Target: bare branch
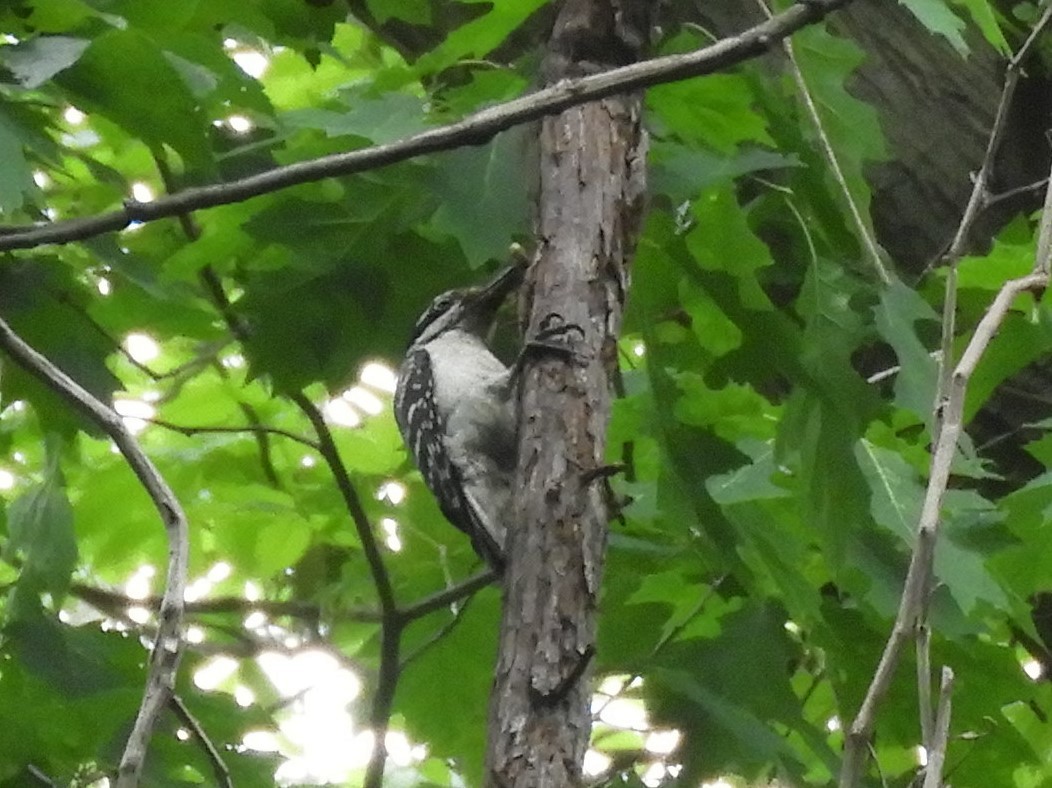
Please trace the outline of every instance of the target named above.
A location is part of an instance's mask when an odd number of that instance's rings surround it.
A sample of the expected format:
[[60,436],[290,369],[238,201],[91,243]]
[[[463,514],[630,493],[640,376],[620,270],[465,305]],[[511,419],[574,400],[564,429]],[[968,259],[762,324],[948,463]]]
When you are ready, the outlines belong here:
[[161,419],[149,417],[138,417],[145,422],[187,436],[191,436],[199,434],[232,433],[255,434],[262,433],[284,437],[317,451],[320,447],[316,441],[285,429],[258,424],[239,426],[198,426],[182,425]]
[[972,227],[977,217],[989,198],[988,185],[996,154],[1000,146],[1007,121],[1008,110],[1011,104],[1020,74],[1020,66],[1029,53],[1040,32],[1047,26],[1052,16],[1052,6],[1049,6],[1035,25],[1027,39],[1016,54],[1010,59],[1006,71],[1005,80],[981,167],[974,179],[973,189],[959,225],[945,258],[951,264],[959,260],[965,251]]
[[691,53],[661,57],[577,79],[568,79],[523,97],[480,111],[456,123],[431,129],[405,139],[280,167],[226,183],[193,188],[147,203],[128,200],[120,211],[24,228],[0,228],[0,251],[85,240],[100,234],[122,230],[134,222],[147,222],[181,215],[196,210],[238,202],[295,185],[369,170],[429,153],[484,143],[501,131],[596,100],[658,84],[692,78],[725,69],[769,50],[771,46],[803,27],[821,19],[852,0],[809,0],[791,5],[786,11],[748,30]]
[[[317,621],[323,613],[318,605],[304,601],[252,600],[240,597],[217,597],[185,603],[185,614],[190,615],[205,615],[230,613],[247,615],[258,610],[273,618],[285,617]],[[160,597],[152,596],[141,599],[135,599],[118,592],[82,583],[73,583],[70,587],[71,593],[83,601],[106,612],[136,606],[156,611],[161,603]],[[367,608],[352,608],[339,611],[340,619],[368,623],[377,623],[381,621],[380,611]]]
[[938,708],[934,724],[933,739],[927,750],[927,763],[923,788],[942,788],[942,776],[948,743],[952,704],[952,694],[954,679],[954,674],[951,668],[943,667],[942,672]]
[[330,430],[320,410],[300,391],[288,395],[310,421],[318,438],[320,453],[328,465],[354,524],[379,598],[381,614],[381,655],[378,678],[370,716],[370,726],[375,734],[373,750],[363,783],[364,788],[381,788],[387,752],[385,742],[399,671],[400,640],[404,622],[396,603],[391,582],[370,523],[338,452]]
[[1029,275],[1005,282],[975,330],[958,363],[953,366],[952,341],[955,335],[956,287],[956,262],[964,251],[970,229],[985,197],[989,172],[1002,137],[1005,120],[1018,77],[1019,68],[1037,35],[1052,19],[1051,5],[1036,24],[1029,38],[1009,63],[1005,84],[983,162],[970,199],[947,256],[950,263],[943,317],[943,351],[940,355],[940,381],[936,398],[933,437],[934,446],[929,477],[918,525],[917,535],[895,621],[859,711],[846,733],[843,761],[839,778],[839,788],[855,788],[862,777],[879,706],[888,690],[907,640],[922,626],[926,626],[926,609],[932,575],[941,508],[963,424],[965,396],[970,378],[1017,296],[1025,292],[1041,294],[1048,285],[1052,231],[1052,187],[1046,192],[1045,209],[1042,215],[1034,267]]
[[430,637],[402,659],[399,670],[404,671],[406,667],[416,660],[451,633],[461,622],[464,614],[474,597],[471,595],[466,598],[465,602],[454,611],[452,617],[435,631]]
[[[885,265],[872,231],[863,218],[862,211],[850,189],[838,156],[827,133],[825,125],[797,60],[791,40],[787,37],[782,40],[782,46],[791,66],[791,71],[808,116],[817,135],[820,148],[836,183],[842,193],[857,234],[870,259],[870,264],[883,283],[887,284],[891,283],[891,277]],[[771,13],[766,0],[757,0],[763,12],[770,18]]]
[[190,730],[194,736],[201,744],[210,763],[218,785],[228,788],[234,788],[231,776],[221,754],[215,746],[200,723],[193,715],[179,696],[173,693],[169,703],[176,715]]
[[403,622],[407,623],[427,615],[432,612],[448,606],[454,602],[469,597],[479,590],[494,582],[496,576],[493,570],[486,570],[442,591],[436,593],[402,609],[400,615]]
[[932,708],[931,689],[932,680],[930,655],[931,637],[930,625],[925,621],[918,625],[915,647],[917,659],[917,667],[918,701],[922,744],[927,750],[932,747],[934,714]]
[[[931,575],[942,500],[948,484],[953,459],[961,431],[966,390],[970,377],[1017,296],[1025,292],[1037,292],[1047,287],[1049,276],[1045,269],[1005,283],[981,321],[951,377],[950,388],[944,410],[944,419],[932,460],[930,477],[922,508],[917,537],[895,623],[862,705],[846,736],[845,755],[840,780],[840,788],[852,788],[857,785],[864,765],[863,760],[875,722],[876,710],[889,687],[903,647],[919,621]],[[1048,259],[1039,262],[1036,268],[1048,265]]]
[[182,621],[188,558],[188,529],[185,515],[176,497],[155,467],[143,452],[119,415],[109,406],[100,401],[20,338],[4,321],[0,318],[0,346],[17,363],[82,412],[110,436],[148,493],[160,515],[168,537],[169,550],[166,581],[158,616],[158,628],[147,672],[146,686],[141,705],[121,759],[117,783],[118,788],[131,788],[138,784],[151,734],[159,714],[171,697],[183,645]]

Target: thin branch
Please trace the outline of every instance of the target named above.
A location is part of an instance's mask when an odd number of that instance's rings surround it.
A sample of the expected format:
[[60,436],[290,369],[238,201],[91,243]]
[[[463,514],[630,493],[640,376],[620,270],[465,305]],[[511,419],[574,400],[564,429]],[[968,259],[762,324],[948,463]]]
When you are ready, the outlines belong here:
[[166,531],[169,549],[165,587],[158,615],[158,628],[148,667],[146,685],[141,705],[121,759],[117,782],[117,788],[129,788],[138,785],[152,731],[158,716],[171,697],[183,645],[182,620],[188,561],[188,531],[186,517],[176,497],[155,467],[143,452],[120,416],[110,407],[97,399],[23,340],[0,318],[0,346],[18,364],[82,412],[110,436],[148,493],[160,515]]
[[[857,234],[870,259],[870,264],[884,284],[890,284],[892,278],[885,265],[871,228],[866,224],[859,206],[850,189],[838,156],[827,133],[825,125],[797,60],[791,40],[787,37],[782,40],[782,45],[791,67],[791,72],[807,113],[817,136],[820,148],[836,183],[842,193]],[[772,15],[766,0],[756,0],[762,10],[770,19]]]
[[996,194],[989,194],[984,202],[984,208],[988,208],[1023,194],[1041,191],[1047,186],[1048,178],[1046,177],[1032,183],[1012,188]]
[[200,434],[228,433],[235,434],[251,434],[262,433],[284,437],[317,451],[319,450],[318,442],[299,434],[280,428],[263,425],[225,426],[198,426],[182,425],[161,419],[150,417],[138,417],[141,421],[188,436]]
[[[380,601],[381,658],[370,717],[370,721],[374,734],[374,743],[363,784],[363,788],[381,788],[387,755],[385,740],[393,705],[394,694],[399,674],[399,653],[404,621],[396,603],[391,582],[370,523],[322,414],[302,391],[289,393],[289,398],[306,416],[317,436],[316,449],[329,467],[358,535]],[[238,314],[234,311],[217,274],[209,265],[201,271],[201,279],[232,333],[243,342],[247,334],[246,328]]]
[[1020,74],[1020,66],[1029,53],[1038,36],[1052,18],[1052,5],[1049,5],[1018,52],[1009,60],[1006,71],[1005,80],[981,167],[974,179],[973,189],[960,223],[945,257],[946,262],[954,263],[963,256],[974,222],[989,197],[988,186],[997,151],[1000,147],[1007,121],[1008,114]]
[[952,375],[943,415],[943,423],[932,459],[930,476],[921,512],[917,536],[895,622],[861,707],[846,736],[844,760],[839,783],[842,788],[853,788],[857,785],[864,767],[864,758],[876,719],[876,710],[888,690],[905,642],[912,635],[924,606],[934,558],[934,548],[938,533],[940,509],[949,479],[953,459],[962,428],[965,395],[970,378],[1017,296],[1026,292],[1041,292],[1048,286],[1048,256],[1036,263],[1034,273],[1005,283],[979,324]]
[[951,668],[943,667],[942,672],[938,708],[934,724],[933,739],[927,750],[927,763],[923,788],[941,788],[943,771],[948,743],[950,722],[952,709],[952,695],[954,679],[954,674]]
[[915,645],[917,660],[918,701],[922,744],[928,751],[932,747],[934,715],[932,706],[931,689],[932,682],[930,653],[931,639],[931,631],[930,626],[926,621],[919,624]]
[[490,569],[474,575],[459,583],[425,598],[401,609],[400,616],[403,622],[407,624],[432,612],[444,608],[457,601],[471,596],[479,590],[493,583],[496,578],[494,571]]
[[345,505],[350,515],[363,549],[373,581],[377,589],[382,617],[398,619],[398,612],[390,579],[372,527],[340,456],[331,432],[320,410],[301,392],[294,392],[289,395],[290,400],[301,410],[312,425],[318,437],[318,451],[329,467]]
[[[237,405],[253,429],[253,434],[259,448],[261,465],[267,481],[275,488],[281,488],[282,484],[274,465],[269,435],[264,429],[257,410],[249,403],[238,401]],[[201,274],[202,281],[211,294],[216,305],[221,311],[225,321],[234,335],[243,341],[245,336],[240,323],[233,319],[229,301],[211,265],[203,267]],[[176,189],[174,176],[165,156],[155,153],[154,160],[166,190],[171,195]],[[191,244],[201,237],[201,230],[191,213],[183,213],[177,218],[185,236]],[[227,370],[222,364],[216,363],[215,368],[220,377],[225,379],[229,377]]]
[[39,768],[32,764],[28,764],[26,767],[26,771],[38,782],[51,788],[58,788],[58,784],[49,777]]
[[[315,621],[321,619],[322,611],[318,605],[302,601],[252,600],[241,597],[218,597],[185,603],[184,607],[186,615],[203,615],[232,613],[246,615],[258,611],[274,618],[286,617]],[[118,608],[141,607],[156,611],[162,599],[156,596],[137,599],[118,592],[82,583],[72,583],[69,591],[83,601],[106,612]],[[367,608],[350,608],[340,612],[340,619],[365,623],[377,623],[381,621],[380,611]]]
[[474,599],[474,595],[469,595],[464,603],[454,611],[450,620],[446,622],[430,637],[402,659],[399,670],[404,671],[409,665],[450,634],[461,622],[470,602]]
[[136,359],[121,342],[109,333],[107,329],[90,314],[85,307],[75,301],[68,293],[54,292],[49,288],[45,288],[49,295],[58,303],[70,309],[82,319],[117,352],[125,358],[128,363],[154,381],[159,380],[162,376],[150,367]]
[[641,660],[636,668],[629,671],[629,677],[617,692],[611,695],[598,706],[594,708],[592,714],[593,720],[598,720],[603,711],[609,703],[621,696],[636,680],[642,678],[644,666],[653,662],[665,647],[681,635],[688,625],[694,621],[703,611],[708,602],[717,592],[719,588],[727,578],[728,574],[723,574],[714,580],[700,597],[694,608],[677,624],[664,633],[658,640],[645,659]]
[[381,615],[381,655],[376,688],[370,715],[370,723],[374,736],[373,749],[363,783],[364,788],[381,788],[387,753],[385,743],[399,672],[400,638],[405,623],[402,614],[398,609],[390,579],[369,520],[344,466],[328,426],[320,410],[301,392],[293,392],[289,396],[311,423],[318,437],[319,452],[328,465],[356,529],[379,598]]
[[1052,187],[1046,192],[1045,209],[1041,217],[1035,264],[1030,275],[1005,282],[975,330],[958,363],[953,367],[951,341],[955,333],[956,262],[963,252],[970,229],[985,194],[990,170],[1003,133],[1005,120],[1018,77],[1019,67],[1039,33],[1052,19],[1051,4],[1035,26],[1030,36],[1009,63],[1005,84],[984,159],[969,201],[947,256],[950,265],[943,319],[943,351],[940,355],[940,379],[935,406],[934,445],[929,477],[918,525],[917,534],[895,621],[859,711],[845,735],[844,757],[839,778],[839,788],[855,788],[862,777],[879,706],[888,690],[907,640],[914,635],[918,626],[926,624],[926,609],[932,575],[941,508],[963,424],[964,402],[970,378],[1016,298],[1024,292],[1043,293],[1049,281],[1052,228]]
[[186,725],[205,751],[218,785],[228,788],[234,788],[230,773],[219,751],[213,743],[202,726],[178,695],[172,694],[169,704],[178,718]]
[[809,0],[791,5],[786,11],[748,30],[691,53],[673,55],[649,60],[577,79],[564,80],[555,85],[481,111],[455,123],[431,129],[402,140],[279,167],[226,183],[192,188],[146,203],[128,200],[120,211],[24,228],[0,228],[0,251],[84,240],[108,232],[123,230],[133,222],[147,222],[244,200],[303,183],[366,171],[426,154],[464,146],[484,144],[501,131],[596,100],[658,84],[696,77],[722,70],[763,53],[794,32],[825,17],[852,0]]

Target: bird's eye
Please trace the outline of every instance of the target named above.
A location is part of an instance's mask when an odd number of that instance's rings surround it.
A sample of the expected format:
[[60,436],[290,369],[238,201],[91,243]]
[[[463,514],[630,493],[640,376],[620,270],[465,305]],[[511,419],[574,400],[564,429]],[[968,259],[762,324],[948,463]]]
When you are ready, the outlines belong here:
[[448,291],[436,297],[428,308],[418,320],[413,333],[414,340],[423,334],[428,327],[454,307],[457,301],[457,293],[454,291]]

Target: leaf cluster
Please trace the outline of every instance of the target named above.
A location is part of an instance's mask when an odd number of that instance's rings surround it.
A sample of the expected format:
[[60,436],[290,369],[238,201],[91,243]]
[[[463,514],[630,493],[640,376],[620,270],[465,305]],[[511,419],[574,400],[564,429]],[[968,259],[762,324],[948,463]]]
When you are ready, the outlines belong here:
[[[852,42],[816,26],[794,36],[795,61],[844,176],[831,178],[817,129],[785,64],[762,60],[720,75],[660,86],[647,92],[651,205],[634,262],[608,452],[628,470],[611,484],[620,515],[611,525],[596,665],[611,711],[599,711],[594,740],[603,784],[688,784],[722,775],[824,785],[836,778],[843,727],[859,706],[897,607],[927,475],[937,377],[941,273],[910,283],[875,271],[848,206],[869,214],[868,164],[890,158],[877,111],[844,89],[864,56]],[[528,126],[484,144],[288,190],[74,244],[0,255],[0,317],[96,396],[141,419],[139,440],[182,501],[191,525],[191,641],[178,692],[239,785],[266,785],[280,764],[284,780],[360,781],[361,759],[334,773],[293,769],[306,744],[289,724],[307,696],[278,687],[266,661],[324,652],[365,682],[351,706],[351,740],[367,729],[383,663],[381,593],[314,426],[294,399],[303,394],[323,409],[402,610],[468,577],[478,565],[466,540],[446,524],[402,450],[378,364],[395,365],[415,316],[436,292],[477,277],[529,233],[533,143]],[[92,215],[153,195],[393,140],[521,94],[535,79],[537,52],[513,45],[535,25],[541,2],[462,4],[454,18],[429,2],[353,4],[280,0],[19,0],[0,8],[0,216],[6,226]],[[57,784],[85,785],[113,771],[139,702],[147,636],[167,545],[146,493],[103,435],[26,373],[5,362],[0,379],[0,613],[0,716],[20,723],[0,729],[0,785],[19,785],[41,773]],[[944,509],[932,604],[933,658],[958,673],[948,771],[956,786],[1039,785],[1049,779],[1048,683],[1028,679],[1021,664],[1050,662],[1030,604],[1052,590],[1048,515],[1052,494],[1047,420],[1004,437],[1030,458],[1026,473],[978,441],[961,445]],[[391,725],[427,752],[388,770],[391,784],[474,785],[481,764],[500,594],[492,587],[403,623]],[[1019,303],[971,383],[967,416],[981,413],[1009,377],[1044,356],[1051,326],[1047,305]],[[1004,279],[1030,269],[1036,226],[1022,216],[1002,230],[988,253],[960,263],[960,345]],[[901,669],[878,722],[874,758],[887,784],[908,784],[918,770],[916,689],[910,664]],[[215,760],[173,709],[152,739],[149,785],[212,784]],[[985,0],[905,2],[919,21],[967,54],[966,21],[1000,49],[1024,18],[999,18]],[[701,27],[664,29],[654,48],[663,55],[707,45]],[[679,730],[680,746],[668,755],[647,751],[650,730]],[[242,747],[247,733],[275,730],[281,755]],[[194,682],[220,655],[234,659],[222,680]],[[135,350],[134,334],[157,343],[151,359]]]

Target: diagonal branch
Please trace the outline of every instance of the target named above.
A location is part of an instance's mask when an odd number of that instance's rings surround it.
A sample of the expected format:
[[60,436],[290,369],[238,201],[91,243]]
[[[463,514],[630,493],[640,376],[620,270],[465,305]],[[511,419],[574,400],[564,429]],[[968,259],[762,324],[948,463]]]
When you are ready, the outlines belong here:
[[168,537],[169,549],[166,582],[158,616],[158,627],[147,672],[146,687],[138,714],[121,759],[117,783],[118,788],[131,788],[138,784],[152,730],[160,713],[171,698],[183,645],[182,624],[188,560],[188,531],[186,517],[175,495],[140,447],[120,416],[109,406],[100,401],[20,338],[4,321],[0,318],[0,347],[18,364],[83,413],[110,436],[148,493],[160,515]]
[[[1049,279],[1048,231],[1043,231],[1038,241],[1038,250],[1044,254],[1037,259],[1032,273],[1005,283],[975,330],[958,363],[949,375],[942,409],[942,422],[931,463],[930,477],[922,507],[917,537],[895,622],[862,705],[847,734],[844,760],[839,783],[842,788],[852,788],[857,785],[864,767],[864,760],[875,723],[876,710],[888,690],[904,646],[920,620],[929,588],[942,502],[949,480],[952,463],[963,426],[963,415],[967,386],[978,364],[1018,296],[1024,293],[1040,294],[1048,287]],[[1052,200],[1052,188],[1046,199],[1046,215]],[[1042,217],[1042,229],[1048,228],[1048,220]]]
[[170,701],[170,705],[175,714],[191,731],[203,748],[210,764],[217,784],[223,788],[233,788],[233,782],[228,768],[225,763],[221,754],[200,723],[178,695],[172,694]]
[[379,598],[381,617],[381,655],[377,681],[369,722],[374,735],[373,749],[363,783],[366,788],[381,788],[387,752],[385,742],[400,668],[399,659],[401,635],[405,622],[397,606],[390,578],[370,523],[337,449],[330,430],[320,410],[301,392],[293,392],[289,396],[311,423],[318,438],[319,452],[328,465],[356,529]]
[[241,426],[203,426],[181,425],[162,419],[151,417],[137,417],[145,422],[189,437],[194,435],[227,433],[240,434],[266,434],[284,437],[315,450],[319,449],[316,441],[288,430],[261,424],[253,424]]
[[[858,238],[870,260],[870,264],[882,283],[886,285],[891,284],[891,276],[885,265],[872,230],[863,218],[863,208],[859,206],[858,201],[852,193],[838,155],[835,150],[814,97],[798,61],[791,40],[787,37],[781,43],[790,65],[790,70],[804,106],[818,140],[820,150],[826,161],[835,183],[842,194]],[[762,12],[770,18],[771,12],[766,0],[758,0]]]
[[429,153],[485,143],[499,132],[575,106],[654,85],[705,75],[724,69],[763,53],[794,32],[821,19],[852,0],[805,0],[755,27],[694,52],[656,58],[577,79],[565,79],[552,86],[481,111],[455,123],[431,129],[402,140],[279,167],[226,183],[193,188],[147,203],[128,200],[120,211],[24,228],[0,227],[0,251],[79,241],[128,227],[132,222],[145,222],[182,215],[191,211],[233,203],[303,183],[370,170]]
[[493,582],[497,578],[493,570],[486,570],[470,577],[459,583],[416,602],[401,609],[400,616],[403,622],[407,624],[466,597],[470,596]]
[[[1002,94],[980,170],[975,179],[973,191],[947,255],[949,266],[943,315],[942,349],[933,433],[933,449],[928,482],[918,524],[916,538],[896,618],[859,711],[847,731],[839,783],[840,788],[854,788],[860,783],[871,744],[878,708],[888,690],[906,643],[920,631],[924,635],[941,509],[963,425],[965,397],[970,378],[1017,297],[1027,291],[1039,298],[1048,285],[1052,255],[1052,180],[1048,189],[1039,225],[1034,267],[1029,275],[1005,282],[976,328],[956,366],[952,357],[956,304],[956,263],[964,252],[971,227],[988,194],[987,185],[996,152],[1000,146],[1007,111],[1013,96],[1021,65],[1042,30],[1052,21],[1052,6],[1048,7],[1018,52],[1009,61]],[[925,736],[940,736],[938,713],[931,728],[930,699],[926,705]]]
[[[247,615],[258,610],[270,617],[285,617],[316,622],[323,616],[320,606],[314,603],[296,600],[251,600],[246,598],[229,596],[204,599],[185,603],[186,615],[209,615],[230,614]],[[138,606],[154,611],[160,607],[161,598],[156,596],[137,599],[115,591],[83,583],[75,582],[70,585],[70,592],[80,600],[104,612]],[[369,623],[378,623],[382,620],[379,611],[363,607],[341,610],[339,616],[341,620]]]

